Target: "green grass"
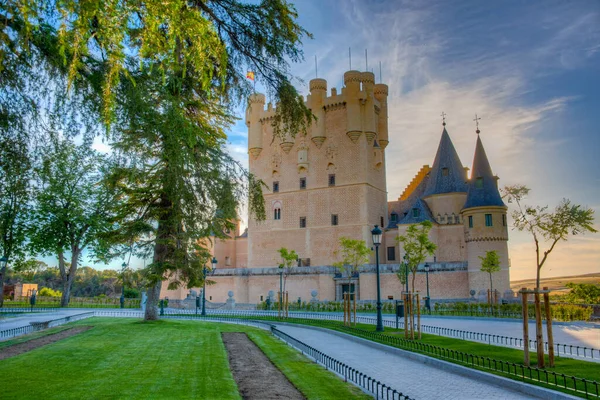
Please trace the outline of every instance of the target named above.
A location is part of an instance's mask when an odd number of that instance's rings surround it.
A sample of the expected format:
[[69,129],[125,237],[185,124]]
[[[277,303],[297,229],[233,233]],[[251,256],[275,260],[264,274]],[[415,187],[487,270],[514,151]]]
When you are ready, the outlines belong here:
[[[3,398],[34,399],[42,395],[46,399],[79,399],[83,398],[126,399],[198,398],[207,399],[239,399],[238,389],[229,369],[227,354],[221,339],[221,332],[239,331],[248,332],[249,336],[308,399],[369,398],[359,390],[302,356],[264,331],[251,327],[203,322],[166,320],[147,322],[131,319],[91,318],[60,327],[87,325],[94,326],[91,330],[0,362],[0,383]],[[1,343],[3,346],[28,340],[29,336]],[[50,330],[37,335],[49,334]]]

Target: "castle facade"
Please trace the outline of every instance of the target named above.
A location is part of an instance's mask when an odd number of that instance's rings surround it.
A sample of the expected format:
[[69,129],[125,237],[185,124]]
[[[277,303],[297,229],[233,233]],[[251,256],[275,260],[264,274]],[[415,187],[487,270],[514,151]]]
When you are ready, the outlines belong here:
[[[380,250],[382,299],[399,299],[403,287],[395,273],[402,267],[403,247],[394,238],[405,233],[410,224],[428,220],[434,224],[429,237],[438,245],[435,254],[426,261],[430,268],[428,276],[421,270],[417,273],[416,287],[424,296],[428,277],[431,299],[466,299],[489,289],[489,274],[480,271],[482,255],[495,249],[500,257],[501,271],[493,274],[494,288],[509,295],[509,263],[506,209],[497,187],[497,177],[493,174],[481,140],[478,134],[470,179],[455,149],[445,126],[432,166],[424,165],[397,200],[388,201],[386,185],[386,148],[390,139],[388,132],[388,85],[376,82],[372,72],[347,71],[344,75],[344,86],[339,94],[333,87],[328,96],[327,83],[324,79],[311,79],[306,104],[316,117],[306,134],[289,135],[282,138],[274,137],[271,124],[276,111],[271,104],[266,105],[263,93],[251,96],[246,114],[250,171],[268,185],[263,194],[268,218],[260,222],[249,219],[247,230],[241,233],[239,227],[225,240],[215,240],[213,252],[218,261],[218,268],[209,279],[217,283],[206,288],[208,301],[225,302],[231,293],[237,303],[257,303],[265,300],[270,291],[279,291],[279,248],[284,247],[299,253],[298,267],[293,268],[285,286],[291,300],[340,300],[343,291],[356,290],[360,300],[375,300],[375,254],[371,258],[371,264],[361,267],[360,273],[351,277],[343,276],[331,265],[338,260],[335,254],[342,236],[363,240],[371,246],[371,231],[376,224],[383,227],[384,233]],[[183,300],[187,296],[188,289],[168,290],[166,281],[160,296]],[[406,134],[399,134],[392,139],[407,140]]]

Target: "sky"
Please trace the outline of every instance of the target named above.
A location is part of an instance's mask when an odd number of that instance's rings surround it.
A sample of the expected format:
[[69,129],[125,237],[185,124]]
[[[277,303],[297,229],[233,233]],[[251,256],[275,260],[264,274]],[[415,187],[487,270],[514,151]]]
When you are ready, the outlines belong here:
[[[373,70],[377,80],[389,85],[389,145],[386,149],[388,201],[397,198],[423,164],[432,164],[441,134],[441,112],[447,113],[447,128],[463,164],[471,167],[476,141],[474,114],[480,117],[481,137],[493,170],[500,178],[499,185],[524,184],[532,189],[526,204],[556,206],[564,197],[596,211],[595,229],[600,230],[600,49],[600,0],[559,1],[464,1],[302,0],[296,2],[300,24],[315,36],[302,42],[306,61],[292,66],[292,73],[300,79],[294,83],[304,95],[308,94],[308,81],[315,77],[315,55],[318,60],[318,77],[326,79],[329,87],[340,89],[343,73],[350,69],[348,49],[352,50],[352,69]],[[600,271],[600,233],[571,237],[557,246],[543,270],[542,277],[575,275]],[[508,234],[512,281],[535,277],[535,252],[532,239],[528,234],[512,230]],[[229,131],[229,151],[247,167],[247,129],[241,120]],[[365,48],[368,52],[368,65],[365,65]],[[258,79],[257,90],[262,88]]]

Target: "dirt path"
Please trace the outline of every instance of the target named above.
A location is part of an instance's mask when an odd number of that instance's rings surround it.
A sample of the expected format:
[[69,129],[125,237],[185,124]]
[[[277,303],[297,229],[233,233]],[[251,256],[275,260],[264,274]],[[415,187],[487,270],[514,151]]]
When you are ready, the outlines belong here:
[[229,332],[227,333],[222,333],[222,338],[228,353],[229,362],[231,371],[236,382],[240,393],[243,399],[255,400],[284,399],[300,400],[305,398],[303,396],[272,363],[258,347],[247,337],[246,333],[236,332]]
[[72,328],[25,342],[17,344],[0,349],[0,360],[19,355],[30,351],[45,345],[50,344],[75,335],[93,328],[92,326],[81,326]]

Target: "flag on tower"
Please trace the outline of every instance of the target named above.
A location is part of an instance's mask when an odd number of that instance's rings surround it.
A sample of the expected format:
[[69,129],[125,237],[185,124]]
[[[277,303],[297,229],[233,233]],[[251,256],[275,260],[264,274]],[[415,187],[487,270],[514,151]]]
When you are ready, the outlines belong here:
[[247,73],[246,78],[253,81],[255,80],[255,75],[253,71],[247,71]]

